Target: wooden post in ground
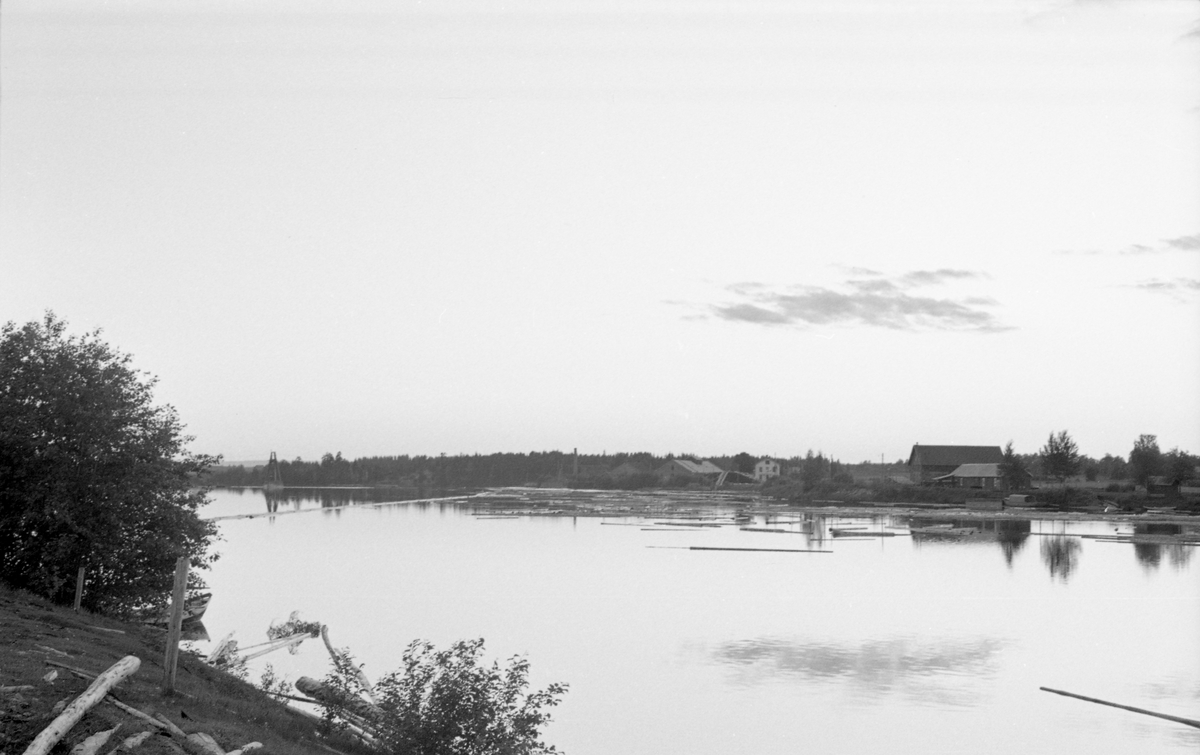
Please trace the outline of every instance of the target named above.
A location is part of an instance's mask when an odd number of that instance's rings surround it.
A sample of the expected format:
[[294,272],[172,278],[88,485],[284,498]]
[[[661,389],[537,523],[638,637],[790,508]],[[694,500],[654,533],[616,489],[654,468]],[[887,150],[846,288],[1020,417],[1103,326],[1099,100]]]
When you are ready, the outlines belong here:
[[74,610],[77,614],[80,611],[83,593],[85,577],[85,566],[80,566],[78,570],[77,581],[74,604]]
[[189,558],[185,556],[178,559],[176,563],[174,586],[171,605],[164,665],[164,674],[162,686],[162,692],[165,696],[174,694],[178,656],[178,647],[180,639],[189,563]]

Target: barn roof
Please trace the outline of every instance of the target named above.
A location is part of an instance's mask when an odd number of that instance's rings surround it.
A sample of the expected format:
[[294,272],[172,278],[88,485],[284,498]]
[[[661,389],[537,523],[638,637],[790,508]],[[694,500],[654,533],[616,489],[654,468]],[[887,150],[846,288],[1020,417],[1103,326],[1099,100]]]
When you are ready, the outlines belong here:
[[954,471],[949,474],[944,476],[944,478],[975,478],[1000,477],[999,467],[999,463],[969,463],[959,465]]
[[918,464],[936,466],[956,466],[964,464],[991,463],[999,463],[1003,461],[1003,453],[998,446],[930,446],[917,444],[913,446],[908,465]]
[[723,470],[711,462],[706,460],[700,461],[693,461],[685,459],[673,459],[664,466],[668,466],[673,463],[681,467],[688,472],[699,475],[720,474]]

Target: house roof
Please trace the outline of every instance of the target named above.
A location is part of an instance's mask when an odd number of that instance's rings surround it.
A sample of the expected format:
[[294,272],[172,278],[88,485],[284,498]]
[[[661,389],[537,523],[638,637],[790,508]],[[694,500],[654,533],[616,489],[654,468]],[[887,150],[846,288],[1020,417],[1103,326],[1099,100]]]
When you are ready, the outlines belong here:
[[693,474],[703,475],[712,474],[720,474],[723,470],[709,461],[705,460],[699,462],[683,459],[672,459],[667,465],[675,464],[683,468],[684,470]]
[[909,465],[918,464],[933,466],[956,466],[964,464],[985,463],[999,463],[1003,461],[1003,453],[998,446],[931,446],[915,444],[910,454]]
[[1000,477],[999,464],[995,463],[969,463],[960,465],[949,474],[938,478],[938,479],[951,478],[975,478]]

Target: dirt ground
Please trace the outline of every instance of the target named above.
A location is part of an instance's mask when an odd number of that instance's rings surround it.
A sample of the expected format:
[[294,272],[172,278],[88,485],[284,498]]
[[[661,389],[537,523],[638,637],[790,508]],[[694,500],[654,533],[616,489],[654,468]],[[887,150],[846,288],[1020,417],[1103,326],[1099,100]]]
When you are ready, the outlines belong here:
[[[295,753],[302,755],[357,751],[353,744],[340,739],[324,739],[318,735],[319,723],[289,708],[241,680],[206,665],[199,659],[181,652],[175,696],[161,694],[166,632],[55,606],[39,598],[0,585],[0,689],[0,738],[0,755],[18,755],[54,719],[56,703],[67,704],[84,691],[91,682],[63,666],[96,676],[125,656],[134,655],[142,661],[138,671],[115,687],[111,696],[150,715],[160,713],[187,733],[206,732],[227,752],[256,741],[265,745],[258,753]],[[141,731],[155,732],[134,752],[150,755],[184,752],[169,736],[105,701],[91,709],[51,752],[65,754],[88,736],[120,724],[120,728],[100,752],[111,752],[121,740]]]

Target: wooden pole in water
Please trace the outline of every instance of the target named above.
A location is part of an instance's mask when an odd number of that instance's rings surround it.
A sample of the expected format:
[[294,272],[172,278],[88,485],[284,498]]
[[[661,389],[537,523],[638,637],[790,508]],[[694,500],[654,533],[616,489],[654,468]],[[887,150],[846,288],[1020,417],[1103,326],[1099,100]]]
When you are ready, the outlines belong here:
[[166,695],[174,695],[178,656],[178,646],[180,638],[189,562],[189,558],[185,556],[177,559],[175,572],[174,585],[168,629],[167,643],[165,653],[162,693]]
[[85,566],[81,565],[78,570],[74,604],[74,610],[77,614],[80,611],[84,586],[85,576]]
[[1179,723],[1200,729],[1200,721],[1155,712],[1147,710],[1080,695],[1060,690],[1040,686],[1041,690],[1094,703],[1108,706],[1155,717]]

